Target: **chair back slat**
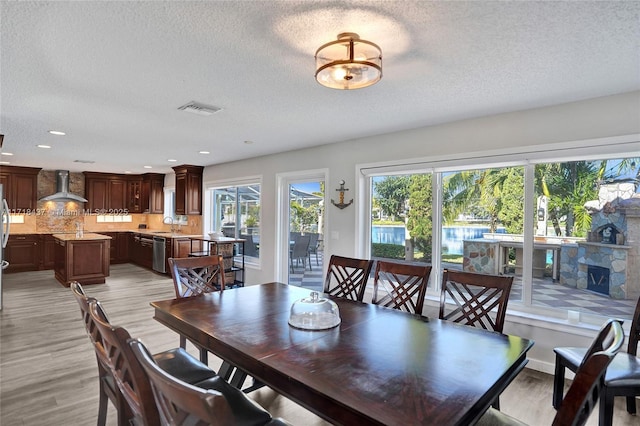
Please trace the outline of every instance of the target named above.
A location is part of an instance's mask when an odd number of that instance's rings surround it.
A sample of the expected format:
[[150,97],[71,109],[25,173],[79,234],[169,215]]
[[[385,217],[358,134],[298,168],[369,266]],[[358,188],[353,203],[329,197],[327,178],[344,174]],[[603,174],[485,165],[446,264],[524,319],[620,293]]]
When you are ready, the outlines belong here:
[[404,311],[414,314],[422,314],[428,280],[432,266],[413,264],[406,264],[379,260],[377,263],[374,278],[374,287],[372,303],[387,307]]
[[[514,276],[500,276],[448,270],[444,269],[441,292],[439,318],[468,325],[479,327],[493,331],[502,332],[506,315],[507,305]],[[454,305],[450,310],[447,306],[447,301]]]
[[324,292],[331,295],[355,301],[363,301],[367,281],[373,264],[373,260],[358,259],[332,255],[329,264],[324,285]]
[[602,342],[608,342],[600,350],[587,354],[584,361],[577,371],[574,379],[553,421],[552,426],[580,426],[585,424],[589,416],[598,403],[604,382],[604,377],[607,367],[623,345],[624,337],[621,323],[616,320],[608,320],[601,329],[591,348],[602,346]]
[[210,256],[198,256],[183,258],[169,258],[168,261],[173,279],[176,298],[195,296],[205,293],[225,290],[224,261],[222,255],[212,255]]

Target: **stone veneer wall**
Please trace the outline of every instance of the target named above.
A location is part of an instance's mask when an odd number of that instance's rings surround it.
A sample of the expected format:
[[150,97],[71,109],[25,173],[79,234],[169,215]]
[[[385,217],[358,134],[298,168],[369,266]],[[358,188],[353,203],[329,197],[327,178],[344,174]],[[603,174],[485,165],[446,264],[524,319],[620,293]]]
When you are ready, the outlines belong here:
[[463,271],[491,274],[497,274],[499,270],[498,260],[499,248],[499,241],[482,239],[474,239],[463,241]]
[[609,297],[616,299],[627,299],[627,253],[630,247],[618,245],[585,242],[574,244],[562,244],[561,251],[560,283],[574,288],[587,289],[588,281],[588,265],[604,267],[610,270],[609,281]]

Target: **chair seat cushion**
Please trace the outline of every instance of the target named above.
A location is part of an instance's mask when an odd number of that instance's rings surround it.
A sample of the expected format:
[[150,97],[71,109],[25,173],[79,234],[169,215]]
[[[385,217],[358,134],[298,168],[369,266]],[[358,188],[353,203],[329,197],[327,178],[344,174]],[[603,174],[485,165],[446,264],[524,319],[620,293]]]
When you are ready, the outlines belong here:
[[476,424],[476,426],[527,426],[526,424],[491,407],[490,407],[480,419]]
[[152,355],[158,366],[169,374],[187,383],[192,384],[217,376],[215,371],[189,354],[183,348],[177,348]]
[[[213,390],[221,393],[226,399],[230,407],[235,419],[233,424],[238,426],[261,425],[268,424],[272,419],[270,413],[263,408],[239,389],[231,385],[219,376],[216,376],[193,385],[208,390]],[[276,423],[274,425],[287,423]]]
[[605,385],[610,388],[621,387],[636,387],[640,389],[640,358],[625,352],[620,352],[615,357],[607,369],[605,380]]
[[573,371],[575,372],[581,363],[584,358],[586,354],[587,348],[581,347],[558,347],[554,348],[554,352],[562,358],[563,358],[565,365],[573,366]]
[[[640,358],[626,352],[619,352],[608,366],[605,377],[605,383],[607,387],[623,387],[640,386]],[[565,360],[565,364],[569,364],[577,368],[581,363],[586,353],[587,348],[560,347],[553,350]]]

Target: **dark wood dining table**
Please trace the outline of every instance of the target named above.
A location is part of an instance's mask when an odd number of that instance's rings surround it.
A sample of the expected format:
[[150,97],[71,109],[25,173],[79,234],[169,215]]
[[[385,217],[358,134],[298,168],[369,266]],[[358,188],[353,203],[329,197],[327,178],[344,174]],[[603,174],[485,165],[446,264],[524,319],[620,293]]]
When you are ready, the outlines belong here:
[[293,328],[288,323],[291,305],[296,301],[309,295],[311,290],[280,283],[266,283],[188,298],[153,302],[156,320],[208,349],[223,360],[235,365],[266,385],[333,424],[352,425],[469,425],[474,423],[525,366],[527,353],[534,341],[515,336],[501,334],[441,320],[418,316],[370,304],[330,297],[338,305],[342,322],[335,328],[322,331],[312,331]]

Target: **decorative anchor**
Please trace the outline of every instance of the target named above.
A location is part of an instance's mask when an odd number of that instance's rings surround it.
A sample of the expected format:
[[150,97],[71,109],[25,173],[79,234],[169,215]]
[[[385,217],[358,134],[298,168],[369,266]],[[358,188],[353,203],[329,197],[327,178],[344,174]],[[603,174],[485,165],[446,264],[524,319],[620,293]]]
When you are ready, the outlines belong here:
[[346,181],[342,180],[338,183],[340,184],[340,188],[336,189],[336,191],[339,191],[339,203],[337,203],[332,199],[331,198],[331,203],[335,205],[337,207],[341,209],[343,209],[347,207],[353,203],[353,199],[351,199],[348,203],[344,203],[344,195],[345,191],[348,191],[348,189],[344,187]]

